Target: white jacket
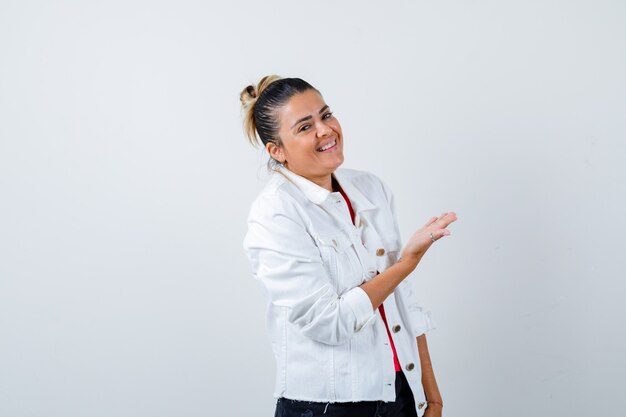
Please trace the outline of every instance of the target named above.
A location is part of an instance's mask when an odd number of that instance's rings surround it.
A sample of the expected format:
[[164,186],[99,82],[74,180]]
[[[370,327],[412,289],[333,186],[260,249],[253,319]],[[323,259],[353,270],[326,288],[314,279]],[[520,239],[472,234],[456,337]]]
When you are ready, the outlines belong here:
[[[276,361],[276,380],[274,397],[323,402],[395,401],[395,375],[393,355],[384,323],[377,309],[373,309],[369,297],[359,286],[396,262],[402,247],[391,190],[374,174],[340,167],[333,174],[348,197],[355,212],[355,225],[351,220],[347,204],[339,192],[331,192],[280,165],[253,203],[248,216],[248,231],[244,240],[244,249],[251,263],[253,275],[262,286],[267,300],[267,327]],[[424,398],[416,337],[434,328],[429,317],[417,303],[409,275],[384,302],[385,313],[400,363],[414,394],[419,415],[424,411]]]

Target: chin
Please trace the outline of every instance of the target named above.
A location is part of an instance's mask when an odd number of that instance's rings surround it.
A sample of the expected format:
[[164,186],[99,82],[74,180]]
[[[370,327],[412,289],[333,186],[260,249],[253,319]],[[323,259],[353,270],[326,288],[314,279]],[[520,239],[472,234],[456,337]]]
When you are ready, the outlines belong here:
[[344,161],[344,158],[342,154],[338,161],[339,162],[335,163],[335,169],[342,165]]

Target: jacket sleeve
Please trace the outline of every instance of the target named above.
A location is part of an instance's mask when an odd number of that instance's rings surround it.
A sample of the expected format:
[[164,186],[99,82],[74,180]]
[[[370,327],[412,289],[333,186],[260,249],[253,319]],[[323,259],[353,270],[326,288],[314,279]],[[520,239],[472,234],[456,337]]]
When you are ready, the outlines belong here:
[[[413,274],[409,274],[397,287],[402,293],[406,303],[406,307],[410,320],[410,325],[414,336],[416,337],[436,328],[431,316],[430,310],[425,312],[418,301],[414,288]],[[395,232],[400,240],[400,236],[393,193],[389,187],[381,180],[381,182],[392,215],[395,228]]]
[[344,343],[374,319],[375,315],[370,299],[363,289],[355,287],[341,294],[336,293],[324,267],[320,252],[312,237],[308,232],[293,200],[289,196],[274,194],[260,197],[253,204],[248,217],[248,231],[244,239],[244,249],[250,261],[254,277],[264,289],[269,302],[277,306],[288,307],[288,320],[306,336],[321,343],[336,345]]

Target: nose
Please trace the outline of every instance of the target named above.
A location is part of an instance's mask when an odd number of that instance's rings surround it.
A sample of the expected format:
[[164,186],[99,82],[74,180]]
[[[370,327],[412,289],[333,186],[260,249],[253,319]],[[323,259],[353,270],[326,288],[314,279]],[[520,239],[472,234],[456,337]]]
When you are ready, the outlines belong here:
[[325,123],[322,121],[320,121],[318,126],[317,129],[317,136],[319,137],[323,137],[327,136],[332,133],[332,129]]

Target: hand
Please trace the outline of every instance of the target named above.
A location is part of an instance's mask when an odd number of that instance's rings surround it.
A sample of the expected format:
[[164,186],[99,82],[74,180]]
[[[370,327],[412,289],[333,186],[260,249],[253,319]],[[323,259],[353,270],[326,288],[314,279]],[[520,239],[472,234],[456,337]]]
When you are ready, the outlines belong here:
[[436,404],[432,404],[427,407],[423,416],[424,417],[441,417],[442,415],[442,408],[440,405]]
[[450,234],[449,230],[446,229],[449,224],[457,220],[456,214],[453,212],[445,212],[441,216],[431,218],[424,226],[419,229],[410,237],[401,253],[401,258],[405,259],[409,258],[417,262],[419,262],[430,246],[434,243],[431,238],[431,232],[435,241]]

